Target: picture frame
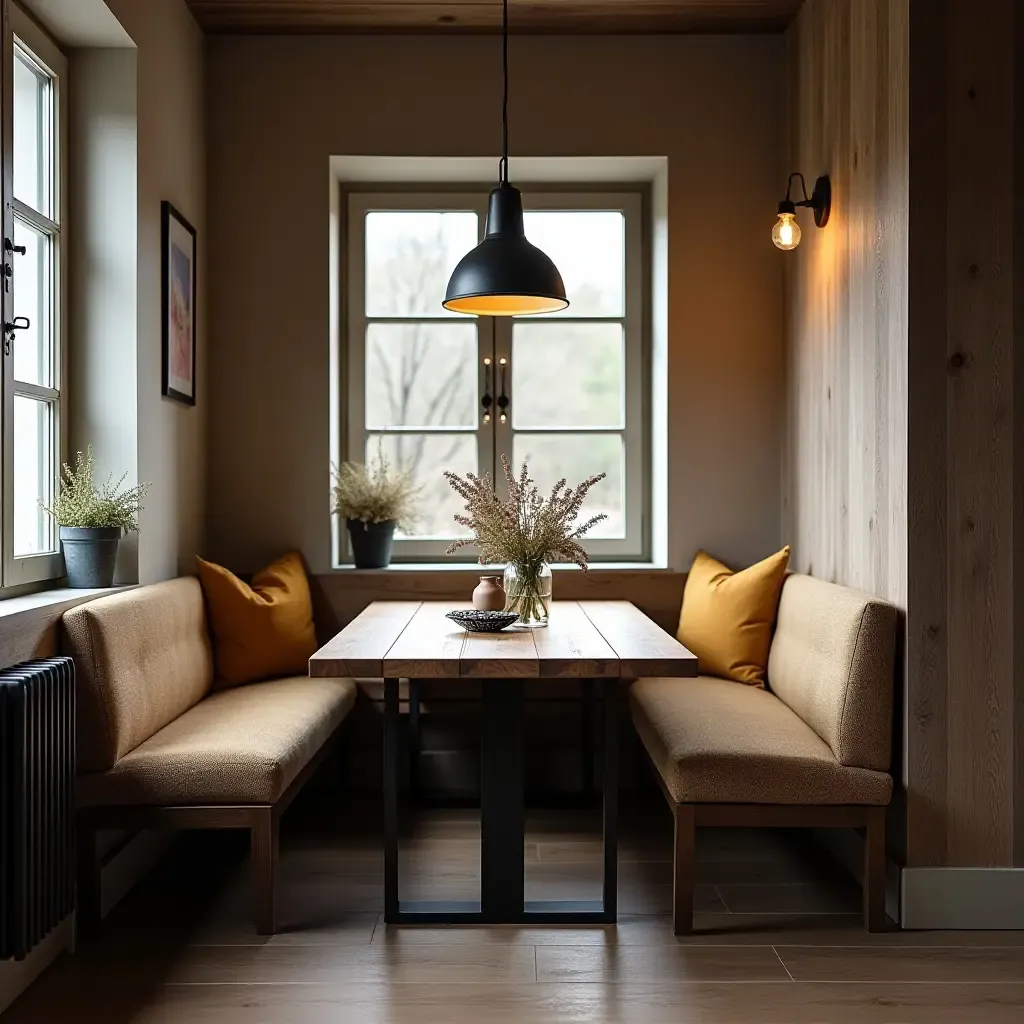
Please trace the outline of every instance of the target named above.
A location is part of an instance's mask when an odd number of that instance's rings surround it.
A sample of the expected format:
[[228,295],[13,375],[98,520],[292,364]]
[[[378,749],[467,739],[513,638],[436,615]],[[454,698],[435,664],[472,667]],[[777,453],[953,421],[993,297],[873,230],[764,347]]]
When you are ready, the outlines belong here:
[[194,226],[167,200],[161,203],[162,285],[162,395],[191,406],[196,405],[196,335],[197,234]]

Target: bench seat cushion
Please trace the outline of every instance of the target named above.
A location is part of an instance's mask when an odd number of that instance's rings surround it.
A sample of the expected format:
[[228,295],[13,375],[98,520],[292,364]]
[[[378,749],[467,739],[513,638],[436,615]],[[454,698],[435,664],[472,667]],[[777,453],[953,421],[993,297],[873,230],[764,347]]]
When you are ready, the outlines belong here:
[[78,777],[78,802],[84,806],[139,805],[164,806],[222,804],[266,804],[275,803],[351,710],[357,693],[354,680],[342,678],[310,678],[302,676],[272,680],[213,693],[118,760],[112,769]]
[[886,805],[893,787],[888,774],[839,764],[827,743],[772,693],[706,675],[691,679],[649,678],[638,680],[631,689],[631,712],[640,738],[673,799],[679,803],[843,804]]

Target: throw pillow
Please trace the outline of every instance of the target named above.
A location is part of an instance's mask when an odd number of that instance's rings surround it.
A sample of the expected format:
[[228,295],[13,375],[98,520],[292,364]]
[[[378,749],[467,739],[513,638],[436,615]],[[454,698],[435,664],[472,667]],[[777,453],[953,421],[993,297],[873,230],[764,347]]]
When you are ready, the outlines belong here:
[[734,571],[702,551],[697,554],[686,581],[678,631],[678,640],[697,656],[700,672],[759,687],[764,687],[770,644],[790,551],[788,546],[777,553],[741,571]]
[[214,686],[221,689],[265,678],[308,674],[308,660],[317,649],[309,588],[301,556],[291,552],[255,574],[250,586],[225,568],[197,557],[198,574],[205,595],[213,642],[217,681]]

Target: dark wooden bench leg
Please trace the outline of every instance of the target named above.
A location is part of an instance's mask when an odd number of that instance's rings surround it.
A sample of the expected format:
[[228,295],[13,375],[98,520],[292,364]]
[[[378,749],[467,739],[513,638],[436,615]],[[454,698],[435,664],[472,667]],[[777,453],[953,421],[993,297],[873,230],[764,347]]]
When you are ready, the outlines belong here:
[[886,866],[885,843],[885,807],[871,807],[868,812],[868,820],[865,835],[863,879],[863,900],[865,928],[870,932],[883,931],[886,926]]
[[255,926],[257,934],[266,935],[274,934],[276,929],[275,908],[279,851],[279,818],[274,807],[255,810],[250,832],[251,862]]
[[676,935],[690,934],[693,929],[693,911],[696,868],[694,808],[692,804],[679,804],[674,807],[675,822],[674,843],[673,902],[673,930]]

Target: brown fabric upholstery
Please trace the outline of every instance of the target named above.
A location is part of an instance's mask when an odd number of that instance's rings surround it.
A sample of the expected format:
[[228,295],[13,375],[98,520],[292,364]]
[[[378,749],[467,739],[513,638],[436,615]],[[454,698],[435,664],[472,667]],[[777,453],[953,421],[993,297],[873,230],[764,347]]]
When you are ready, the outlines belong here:
[[703,676],[692,679],[649,678],[636,681],[631,690],[631,707],[637,731],[673,799],[679,803],[854,804],[883,805],[889,802],[892,784],[888,774],[840,765],[826,743],[779,698],[763,690],[712,677]]
[[103,771],[199,702],[210,691],[213,678],[213,660],[205,622],[205,611],[199,582],[193,578],[182,578],[95,600],[64,613],[65,649],[76,663],[78,718],[77,740],[79,772]]
[[768,665],[768,687],[826,742],[840,764],[885,772],[890,769],[894,666],[897,616],[894,606],[857,591],[808,576],[793,574],[784,583]]
[[356,684],[349,679],[294,677],[251,684],[214,693],[123,757],[108,771],[78,777],[78,799],[83,806],[140,805],[270,804],[276,801],[348,714],[356,698]]

